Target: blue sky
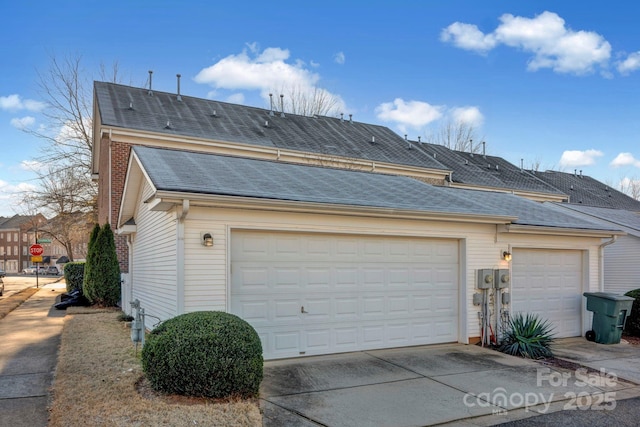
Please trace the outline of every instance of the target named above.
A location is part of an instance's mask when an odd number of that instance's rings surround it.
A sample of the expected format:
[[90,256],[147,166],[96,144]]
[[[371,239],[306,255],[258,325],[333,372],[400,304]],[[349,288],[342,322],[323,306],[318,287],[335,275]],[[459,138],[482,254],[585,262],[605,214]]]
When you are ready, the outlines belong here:
[[52,55],[58,58],[81,56],[87,78],[98,77],[101,63],[108,67],[116,60],[124,82],[139,87],[147,83],[148,70],[153,70],[153,89],[175,91],[177,73],[181,73],[181,92],[186,95],[268,107],[268,93],[293,82],[302,90],[323,90],[336,97],[344,114],[353,114],[354,120],[385,125],[411,139],[426,138],[446,122],[461,119],[471,121],[486,142],[487,152],[528,168],[536,161],[542,169],[577,170],[615,187],[623,180],[640,180],[640,40],[637,36],[637,18],[640,7],[628,1],[584,1],[580,2],[464,0],[428,1],[305,2],[282,0],[276,2],[148,1],[114,1],[108,2],[84,1],[1,2],[0,58],[0,216],[22,212],[13,194],[36,185],[33,159],[47,152],[44,141],[29,135],[20,128],[36,129],[46,123],[43,100],[37,85],[37,72],[46,72]]

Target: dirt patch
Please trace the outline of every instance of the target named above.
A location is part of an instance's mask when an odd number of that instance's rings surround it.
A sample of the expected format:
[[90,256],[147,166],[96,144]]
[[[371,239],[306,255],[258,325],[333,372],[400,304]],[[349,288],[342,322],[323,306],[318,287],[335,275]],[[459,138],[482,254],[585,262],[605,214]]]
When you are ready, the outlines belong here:
[[627,342],[632,345],[636,346],[640,345],[640,337],[633,336],[624,334],[622,336],[622,340],[626,341]]
[[66,314],[52,394],[49,427],[102,426],[171,426],[193,425],[204,426],[255,427],[263,425],[257,400],[221,401],[174,396],[165,396],[157,393],[140,380],[143,376],[139,353],[130,339],[130,330],[118,321],[119,312],[96,310],[93,315],[90,308],[84,308],[81,314]]

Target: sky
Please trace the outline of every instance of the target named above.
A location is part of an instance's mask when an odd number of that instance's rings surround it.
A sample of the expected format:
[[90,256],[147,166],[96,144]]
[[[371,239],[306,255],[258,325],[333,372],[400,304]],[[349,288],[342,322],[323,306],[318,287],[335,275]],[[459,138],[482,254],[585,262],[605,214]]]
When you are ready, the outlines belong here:
[[117,65],[121,83],[142,87],[148,85],[148,71],[152,69],[154,90],[176,92],[176,74],[181,74],[181,94],[268,108],[270,91],[277,94],[285,85],[306,92],[324,93],[336,100],[336,111],[354,115],[352,120],[383,125],[413,140],[428,138],[448,123],[462,121],[472,125],[485,144],[487,154],[503,157],[516,165],[573,172],[577,170],[616,188],[640,177],[640,39],[637,28],[640,5],[621,0],[580,2],[467,0],[413,1],[406,0],[357,2],[325,0],[321,2],[279,1],[120,1],[0,1],[0,41],[0,217],[26,212],[18,195],[39,186],[34,170],[45,166],[49,143],[29,132],[47,130],[52,138],[65,129],[51,129],[46,116],[48,106],[37,81],[50,69],[52,59],[81,58],[82,80],[100,79],[100,69]]

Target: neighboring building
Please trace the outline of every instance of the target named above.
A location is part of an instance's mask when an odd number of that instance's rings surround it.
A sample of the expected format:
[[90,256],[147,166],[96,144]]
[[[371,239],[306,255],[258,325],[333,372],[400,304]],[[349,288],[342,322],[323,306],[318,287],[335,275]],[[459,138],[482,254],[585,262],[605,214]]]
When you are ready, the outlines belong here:
[[[0,225],[0,261],[4,269],[8,273],[18,273],[30,265],[29,247],[36,242],[36,229],[46,223],[46,218],[40,214],[30,216],[18,215],[5,219]],[[45,254],[48,254],[46,244],[45,246]]]
[[619,209],[631,211],[640,212],[640,202],[621,192],[588,176],[582,174],[582,171],[571,173],[552,171],[541,172],[537,171],[532,172],[539,179],[563,192],[567,197],[566,202],[570,204],[613,209]]
[[[553,323],[559,336],[579,336],[591,327],[582,292],[600,290],[602,244],[623,233],[615,226],[603,225],[491,186],[492,191],[452,188],[458,173],[423,147],[402,138],[386,128],[337,118],[285,115],[272,111],[99,82],[95,83],[93,173],[99,184],[99,222],[109,221],[116,232],[123,275],[122,309],[129,310],[129,301],[139,299],[146,312],[161,319],[196,310],[224,310],[240,315],[255,327],[262,340],[266,359],[442,342],[475,342],[481,334],[480,307],[473,303],[478,290],[478,271],[507,268],[514,280],[506,287],[512,302],[492,307],[493,316],[519,311],[538,312]],[[523,193],[535,200],[565,200],[560,192],[527,175]],[[505,291],[491,290],[495,300]]]
[[615,227],[625,232],[625,235],[617,236],[616,240],[608,243],[605,248],[603,261],[603,291],[619,294],[623,294],[631,290],[640,288],[640,230],[640,212],[636,211],[588,206],[577,204],[561,204],[563,208],[574,212],[578,212],[591,221],[597,221],[607,227]]

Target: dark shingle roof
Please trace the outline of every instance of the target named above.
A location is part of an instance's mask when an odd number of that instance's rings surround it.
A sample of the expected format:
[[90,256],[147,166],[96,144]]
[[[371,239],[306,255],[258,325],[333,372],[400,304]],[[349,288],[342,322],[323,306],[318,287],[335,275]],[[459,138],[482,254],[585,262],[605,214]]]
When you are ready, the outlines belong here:
[[600,230],[614,229],[601,226],[586,220],[580,220],[566,213],[558,212],[543,205],[511,194],[449,188],[434,186],[406,177],[292,164],[185,151],[136,146],[133,150],[155,187],[159,191],[194,193],[353,206],[482,216],[487,217],[518,217],[513,223],[524,225]]
[[409,150],[409,143],[387,127],[322,116],[310,117],[288,114],[282,118],[278,112],[271,115],[270,110],[181,95],[181,102],[177,100],[176,94],[154,91],[152,97],[147,89],[138,88],[97,81],[94,86],[96,101],[99,107],[100,119],[103,125],[176,135],[189,136],[214,140],[272,147],[353,158],[433,169],[446,170],[444,166],[412,144]]
[[30,221],[34,218],[34,216],[18,215],[17,214],[12,217],[6,218],[0,225],[0,229],[19,229],[21,225]]
[[484,186],[498,189],[507,189],[561,195],[562,192],[526,171],[514,165],[500,157],[452,150],[444,146],[435,144],[422,144],[421,148],[429,154],[434,154],[438,161],[453,171],[452,182],[473,185]]
[[640,238],[640,213],[621,209],[616,209],[595,207],[573,204],[567,204],[563,203],[555,205],[577,212],[594,219],[598,222],[603,222],[610,225],[613,224],[622,227],[623,231]]
[[614,189],[586,175],[552,171],[545,172],[535,172],[536,177],[557,188],[569,196],[568,203],[588,206],[640,211],[640,201],[634,199],[629,196]]

